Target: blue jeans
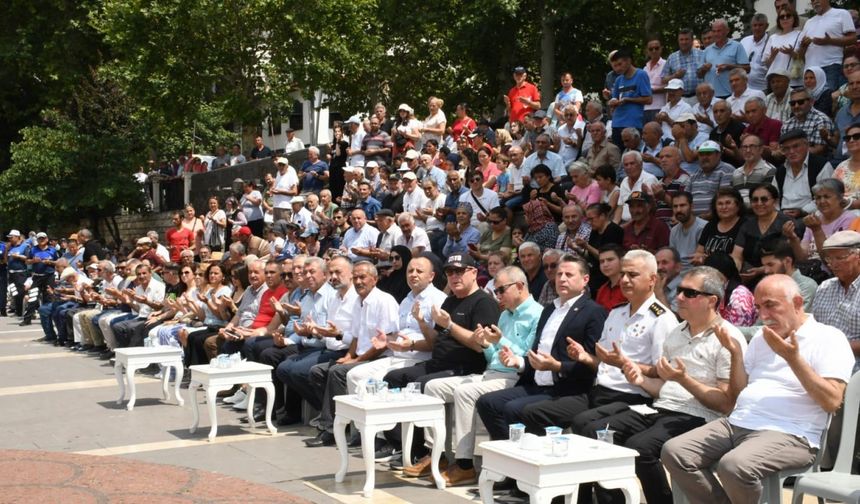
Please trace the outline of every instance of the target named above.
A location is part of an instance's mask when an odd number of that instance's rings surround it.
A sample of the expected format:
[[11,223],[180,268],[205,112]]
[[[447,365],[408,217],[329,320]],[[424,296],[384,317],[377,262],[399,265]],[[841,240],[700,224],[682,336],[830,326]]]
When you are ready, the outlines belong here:
[[830,92],[834,91],[847,82],[843,72],[841,63],[836,63],[834,64],[822,67],[827,79],[826,89]]
[[60,304],[56,302],[50,302],[44,303],[38,308],[40,323],[43,329],[46,340],[52,341],[57,339],[57,335],[53,325],[53,314],[55,310]]
[[[52,315],[57,332],[58,341],[65,342],[68,338],[68,333],[65,315],[67,311],[78,306],[78,303],[74,301],[68,301],[61,304],[54,309]],[[41,316],[41,308],[40,310],[40,318]]]

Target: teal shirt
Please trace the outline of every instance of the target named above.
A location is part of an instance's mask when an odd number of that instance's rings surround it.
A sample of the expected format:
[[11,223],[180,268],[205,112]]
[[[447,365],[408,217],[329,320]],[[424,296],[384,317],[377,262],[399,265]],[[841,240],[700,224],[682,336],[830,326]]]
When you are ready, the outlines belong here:
[[514,311],[506,310],[501,314],[498,325],[502,335],[500,341],[483,350],[488,363],[487,370],[515,373],[518,369],[507,367],[500,362],[499,353],[504,345],[509,347],[516,356],[524,356],[532,347],[535,339],[538,322],[544,307],[529,296],[527,300],[520,304]]

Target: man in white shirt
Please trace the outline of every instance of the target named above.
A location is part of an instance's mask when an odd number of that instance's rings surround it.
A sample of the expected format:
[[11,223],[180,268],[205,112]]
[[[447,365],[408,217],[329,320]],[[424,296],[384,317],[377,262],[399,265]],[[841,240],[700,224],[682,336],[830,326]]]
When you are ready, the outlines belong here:
[[729,82],[732,93],[726,100],[730,106],[734,117],[740,121],[746,123],[747,121],[745,113],[745,105],[748,100],[753,97],[759,97],[764,101],[766,97],[762,91],[752,89],[748,84],[748,76],[746,71],[742,68],[735,68],[729,74]]
[[429,206],[430,203],[423,189],[418,182],[416,173],[410,171],[406,171],[403,176],[404,191],[403,202],[403,211],[410,213],[413,217],[417,216],[419,211]]
[[585,122],[579,117],[577,107],[571,104],[564,107],[561,118],[561,125],[558,130],[559,139],[561,143],[558,153],[562,158],[565,168],[579,156],[579,139],[582,135],[585,127]]
[[396,219],[401,231],[401,235],[395,239],[395,245],[402,245],[410,249],[414,257],[426,250],[431,250],[431,243],[427,232],[423,229],[417,226],[415,220],[410,213],[400,213]]
[[316,437],[305,440],[307,447],[330,446],[335,443],[333,430],[335,408],[334,397],[348,393],[347,376],[348,371],[366,362],[372,361],[389,354],[387,346],[388,339],[397,335],[399,322],[399,305],[393,296],[376,288],[378,273],[374,265],[368,262],[362,261],[353,266],[353,285],[358,296],[358,310],[353,319],[351,326],[353,337],[346,355],[334,362],[321,363],[312,367],[310,373],[310,382],[320,397],[322,406],[318,428],[320,432]]
[[823,180],[832,177],[834,171],[830,163],[824,158],[809,153],[809,143],[805,132],[801,129],[795,129],[784,132],[780,138],[780,149],[786,156],[785,163],[778,166],[774,177],[775,185],[780,193],[780,207],[783,213],[792,218],[801,218],[807,214],[816,212],[816,208],[812,193],[812,187]]
[[[663,446],[661,459],[675,484],[684,492],[691,502],[736,503],[758,502],[762,492],[762,479],[785,469],[803,467],[812,463],[828,416],[839,408],[854,364],[853,354],[844,333],[817,321],[803,310],[803,298],[796,283],[786,275],[775,274],[765,277],[756,287],[755,300],[760,318],[768,323],[751,339],[747,351],[723,329],[717,329],[715,334],[731,356],[729,395],[736,398],[734,409],[728,418],[721,418],[670,440]],[[716,463],[716,474],[710,469]]]
[[622,221],[625,222],[629,221],[631,217],[627,201],[632,193],[638,191],[646,192],[650,194],[650,187],[658,183],[657,178],[649,173],[645,172],[643,168],[643,160],[641,154],[636,151],[628,151],[622,157],[622,163],[623,169],[626,175],[620,184],[620,192],[618,202],[623,205],[622,216]]
[[664,138],[674,139],[672,132],[672,126],[677,119],[683,114],[693,114],[693,109],[687,102],[683,100],[684,86],[684,82],[680,79],[671,79],[665,88],[666,92],[666,104],[660,109],[654,119],[661,124]]
[[143,340],[147,331],[146,324],[149,314],[153,311],[161,308],[165,294],[165,284],[152,278],[152,271],[149,265],[142,263],[136,267],[136,286],[134,290],[128,289],[124,290],[125,301],[131,308],[136,317],[132,319],[118,323],[112,327],[118,348],[126,347],[143,346]]
[[767,56],[763,54],[770,35],[766,33],[768,25],[768,20],[766,15],[762,13],[755,13],[750,21],[751,35],[744,37],[740,42],[748,56],[750,68],[749,75],[749,87],[755,90],[764,92],[767,88],[766,75],[768,68],[763,61]]
[[[354,209],[350,215],[351,227],[344,233],[341,248],[351,260],[356,261],[362,259],[371,259],[371,257],[367,252],[370,248],[375,246],[379,232],[376,228],[367,224],[367,220],[365,212],[360,209]],[[356,252],[365,252],[363,255]]]
[[302,195],[292,197],[290,204],[292,208],[292,214],[289,221],[296,224],[302,228],[296,233],[300,235],[303,231],[317,228],[316,224],[313,220],[313,213],[304,206],[305,200]]
[[295,135],[295,129],[289,127],[286,129],[287,139],[285,146],[285,153],[287,154],[305,149],[305,146],[302,140]]
[[[499,206],[499,199],[496,192],[483,186],[484,179],[481,170],[474,170],[468,183],[469,189],[460,196],[459,203],[468,203],[472,208],[471,225],[477,227],[486,220],[487,215],[492,208]],[[556,156],[558,154],[550,153]]]
[[358,166],[363,167],[365,162],[364,156],[362,153],[362,143],[366,133],[362,125],[361,118],[357,115],[353,115],[343,124],[349,128],[350,138],[350,145],[348,149],[349,158],[347,163],[351,166]]
[[811,3],[816,15],[809,19],[804,26],[802,34],[799,53],[805,60],[806,67],[820,66],[827,76],[826,92],[831,92],[839,87],[847,81],[841,70],[841,65],[845,47],[854,46],[857,42],[856,30],[850,14],[847,10],[831,7],[831,0],[818,0]]
[[561,178],[566,176],[565,165],[561,156],[550,150],[552,143],[552,137],[545,133],[538,135],[535,141],[535,152],[529,155],[523,163],[522,168],[526,174],[530,173],[533,168],[538,165],[543,164],[549,167],[553,178],[556,183],[560,182]]
[[697,102],[693,107],[693,113],[697,121],[697,126],[698,132],[708,136],[716,124],[713,111],[714,97],[714,89],[710,84],[702,82],[696,87],[696,98]]
[[391,355],[370,362],[364,363],[349,370],[346,377],[348,393],[356,393],[359,386],[369,378],[380,380],[391,370],[412,366],[429,359],[431,355],[430,350],[416,350],[415,344],[425,339],[417,320],[421,318],[432,327],[430,312],[433,306],[441,306],[447,296],[432,284],[435,274],[433,266],[429,259],[422,257],[415,257],[406,266],[407,270],[406,279],[411,291],[399,306],[399,331],[387,339],[386,345],[392,351]]
[[288,218],[292,197],[298,194],[298,178],[295,169],[289,165],[289,160],[285,157],[279,157],[275,160],[278,170],[275,179],[275,185],[268,191],[272,195],[273,205],[273,218],[275,221]]

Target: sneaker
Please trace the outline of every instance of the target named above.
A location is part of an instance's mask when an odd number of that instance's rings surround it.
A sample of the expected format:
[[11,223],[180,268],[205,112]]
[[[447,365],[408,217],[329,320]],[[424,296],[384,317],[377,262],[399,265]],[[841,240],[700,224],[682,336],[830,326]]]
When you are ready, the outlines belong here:
[[227,404],[236,404],[244,400],[247,395],[241,387],[239,390],[235,392],[232,396],[224,398],[223,402]]
[[379,449],[375,451],[374,458],[375,462],[386,462],[391,460],[395,452],[394,448],[390,445],[386,444],[386,445]]
[[242,400],[233,404],[232,408],[236,410],[242,411],[247,409],[249,401],[249,397],[247,395],[241,399]]

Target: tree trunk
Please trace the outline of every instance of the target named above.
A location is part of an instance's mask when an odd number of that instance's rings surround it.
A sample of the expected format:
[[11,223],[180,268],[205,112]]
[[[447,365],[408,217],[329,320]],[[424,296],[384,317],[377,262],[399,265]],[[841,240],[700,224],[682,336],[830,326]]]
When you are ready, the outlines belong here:
[[554,96],[554,84],[556,79],[555,58],[555,34],[551,16],[547,9],[546,1],[542,0],[538,4],[537,8],[541,22],[541,53],[540,84],[541,104],[542,108],[546,108],[553,100]]

